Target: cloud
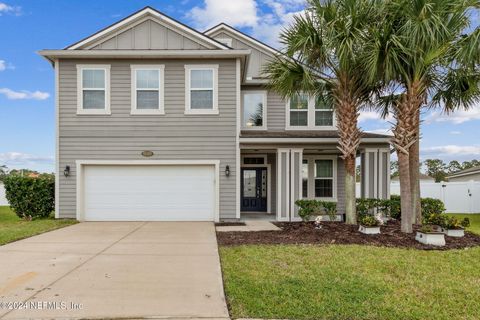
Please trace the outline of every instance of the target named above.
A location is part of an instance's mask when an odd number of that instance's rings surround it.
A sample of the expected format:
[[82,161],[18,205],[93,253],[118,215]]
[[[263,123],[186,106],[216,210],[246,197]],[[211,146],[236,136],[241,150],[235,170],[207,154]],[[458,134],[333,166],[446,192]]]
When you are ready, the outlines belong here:
[[0,2],[0,17],[2,14],[6,14],[21,15],[21,7],[17,6],[11,6],[3,2]]
[[0,60],[0,71],[4,71],[8,69],[11,69],[12,70],[16,68],[10,63],[8,63],[4,60]]
[[461,124],[469,121],[476,120],[480,120],[480,104],[468,110],[459,110],[448,114],[438,111],[434,111],[429,114],[425,119],[426,123],[441,122],[450,122],[454,124]]
[[394,121],[394,117],[393,116],[389,114],[385,119],[382,118],[380,113],[373,111],[361,111],[358,119],[359,123],[369,121],[369,120],[387,122],[392,122]]
[[4,153],[0,153],[0,163],[4,164],[8,166],[23,165],[30,165],[40,163],[53,163],[53,157],[49,157],[37,156],[25,153],[17,152],[8,152]]
[[49,98],[50,94],[46,92],[38,91],[39,90],[32,92],[25,90],[20,91],[16,91],[6,88],[0,88],[0,94],[4,94],[7,98],[7,99],[14,100],[25,100],[29,99],[36,100],[44,100]]
[[185,16],[192,21],[195,27],[201,29],[207,29],[222,22],[226,23],[237,28],[247,28],[251,30],[251,35],[266,43],[275,47],[279,47],[278,36],[280,31],[292,21],[295,14],[301,14],[305,6],[305,0],[246,0],[236,1],[214,0],[204,0],[202,5],[192,8]]
[[448,145],[443,146],[438,146],[426,148],[425,147],[422,151],[423,154],[434,154],[440,156],[452,156],[450,155],[461,156],[469,155],[480,156],[480,146],[468,146]]
[[460,135],[463,133],[460,131],[450,131],[450,134],[455,135]]

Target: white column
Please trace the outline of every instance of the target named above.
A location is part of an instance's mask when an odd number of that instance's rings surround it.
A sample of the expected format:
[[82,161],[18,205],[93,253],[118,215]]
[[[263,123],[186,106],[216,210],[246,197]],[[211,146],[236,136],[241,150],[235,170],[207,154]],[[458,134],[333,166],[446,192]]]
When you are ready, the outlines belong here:
[[285,149],[281,148],[277,150],[277,221],[289,221],[290,217],[290,153],[290,149]]
[[292,149],[290,154],[291,158],[290,163],[291,183],[290,202],[290,221],[302,221],[298,213],[298,208],[295,204],[295,201],[302,198],[302,167],[303,153],[303,149]]

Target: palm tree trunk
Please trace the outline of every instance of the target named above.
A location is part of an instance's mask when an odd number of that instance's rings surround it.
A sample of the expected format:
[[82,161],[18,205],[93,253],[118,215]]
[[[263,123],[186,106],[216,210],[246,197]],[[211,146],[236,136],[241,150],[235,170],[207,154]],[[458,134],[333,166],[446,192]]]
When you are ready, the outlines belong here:
[[397,152],[398,156],[399,166],[400,194],[401,196],[401,231],[406,233],[410,233],[413,231],[412,226],[412,217],[413,217],[411,201],[411,188],[410,179],[409,160],[409,156],[403,152]]
[[346,223],[349,224],[357,224],[356,213],[356,195],[355,167],[355,161],[356,159],[354,155],[349,155],[349,157],[344,160],[345,162],[346,175],[345,176],[345,195],[346,195],[345,199]]
[[421,206],[420,184],[419,173],[420,169],[419,152],[419,138],[410,148],[409,151],[409,162],[410,180],[410,184],[412,199],[412,223],[417,224],[421,224],[422,219]]

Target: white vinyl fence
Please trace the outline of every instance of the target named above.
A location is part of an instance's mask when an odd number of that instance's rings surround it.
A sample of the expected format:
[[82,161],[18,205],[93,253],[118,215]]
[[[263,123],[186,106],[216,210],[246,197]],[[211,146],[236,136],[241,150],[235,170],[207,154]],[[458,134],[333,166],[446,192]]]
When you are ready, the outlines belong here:
[[[447,214],[448,213],[480,213],[480,181],[456,182],[443,182],[439,183],[431,182],[425,182],[421,181],[421,197],[427,197],[439,199],[445,204]],[[391,182],[390,191],[391,195],[400,195],[400,186],[399,182]],[[360,196],[360,184],[357,182],[356,189],[357,198]]]
[[8,202],[5,196],[5,191],[3,183],[0,183],[0,206],[7,206],[8,204]]

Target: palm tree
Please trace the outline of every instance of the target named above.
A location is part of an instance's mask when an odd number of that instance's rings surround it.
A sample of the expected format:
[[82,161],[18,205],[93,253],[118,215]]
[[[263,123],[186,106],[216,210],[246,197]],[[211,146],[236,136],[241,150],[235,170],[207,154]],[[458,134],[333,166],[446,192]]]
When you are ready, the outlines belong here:
[[374,26],[366,51],[365,67],[369,80],[376,83],[380,77],[384,83],[384,94],[377,101],[383,113],[393,112],[396,122],[393,129],[394,136],[393,143],[398,155],[401,190],[402,232],[412,232],[412,223],[421,221],[420,204],[419,173],[420,111],[425,107],[441,107],[448,112],[461,107],[468,108],[478,101],[479,93],[478,71],[479,41],[478,28],[469,34],[464,34],[469,25],[471,10],[479,6],[478,0],[392,0],[384,2],[382,8],[384,19]]
[[292,24],[280,34],[281,43],[285,46],[284,55],[279,56],[265,68],[264,72],[269,79],[269,86],[278,92],[285,98],[289,98],[301,92],[322,98],[333,105],[337,119],[339,138],[339,147],[346,169],[345,185],[346,207],[346,222],[350,224],[356,224],[355,187],[355,160],[361,136],[361,132],[357,125],[359,112],[359,108],[368,100],[371,90],[363,74],[362,52],[363,44],[368,36],[367,30],[369,21],[373,21],[378,18],[375,14],[375,0],[308,0],[304,15],[296,15]]

